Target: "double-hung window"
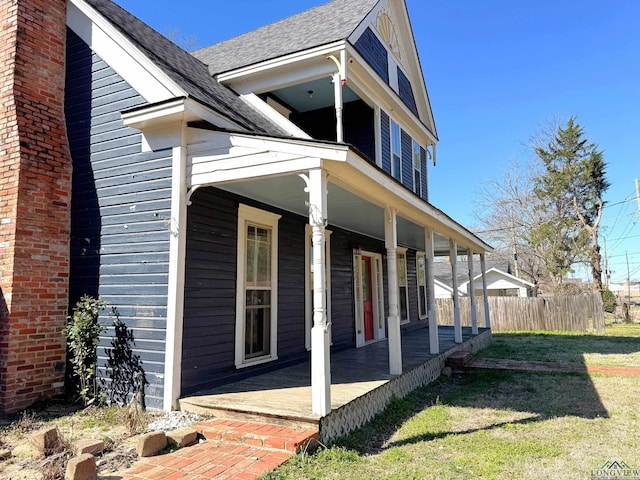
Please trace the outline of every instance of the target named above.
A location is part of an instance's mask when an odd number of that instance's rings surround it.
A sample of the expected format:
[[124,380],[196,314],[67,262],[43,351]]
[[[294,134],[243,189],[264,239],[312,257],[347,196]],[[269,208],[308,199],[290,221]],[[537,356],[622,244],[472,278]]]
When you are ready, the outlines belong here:
[[236,312],[236,366],[240,367],[277,359],[277,259],[278,221],[281,216],[240,204],[238,218],[238,254]]
[[401,143],[401,130],[398,124],[391,119],[391,149],[392,175],[396,180],[401,181],[402,179],[402,157],[401,150],[402,152]]

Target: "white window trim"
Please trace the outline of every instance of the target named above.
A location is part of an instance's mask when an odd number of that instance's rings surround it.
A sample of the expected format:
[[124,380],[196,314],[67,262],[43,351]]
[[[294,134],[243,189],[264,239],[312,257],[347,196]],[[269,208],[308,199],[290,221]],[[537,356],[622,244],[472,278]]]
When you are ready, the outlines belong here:
[[426,256],[425,252],[416,252],[416,289],[418,301],[419,302],[420,298],[419,268],[418,261],[420,257],[424,258],[425,274],[424,280],[425,294],[423,300],[424,308],[425,312],[423,316],[420,313],[419,303],[417,305],[418,307],[418,313],[420,320],[428,318],[428,300],[427,281]]
[[[240,203],[238,211],[237,262],[236,307],[235,363],[237,369],[277,360],[277,323],[278,313],[277,309],[278,295],[278,222],[282,216],[246,205]],[[271,291],[272,299],[270,323],[270,354],[261,357],[245,359],[245,311],[246,294],[245,290],[246,260],[246,238],[247,224],[257,224],[271,229],[272,236],[271,261]]]
[[[400,318],[400,324],[402,325],[410,323],[410,312],[409,297],[408,293],[409,283],[407,273],[407,248],[401,247],[396,248],[396,255],[404,255],[404,263],[405,269],[404,276],[406,280],[405,291],[405,299],[407,307],[407,318]],[[400,272],[398,269],[398,297],[400,300]],[[401,313],[400,305],[398,305],[398,313]]]
[[[310,253],[312,241],[312,226],[307,224],[305,227],[305,347],[307,351],[311,351],[311,329],[313,325],[312,296],[310,280],[311,266],[311,262]],[[329,327],[329,338],[332,339],[331,332],[331,259],[330,238],[332,231],[325,229],[325,253],[326,271],[325,276],[326,282],[327,310],[326,314],[327,318],[327,324]]]

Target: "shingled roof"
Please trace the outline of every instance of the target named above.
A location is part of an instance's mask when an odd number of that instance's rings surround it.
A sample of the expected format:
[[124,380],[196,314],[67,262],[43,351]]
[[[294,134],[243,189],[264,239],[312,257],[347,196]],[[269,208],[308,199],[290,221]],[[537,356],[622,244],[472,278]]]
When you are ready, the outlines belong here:
[[[452,270],[450,262],[434,262],[433,264],[434,278],[447,285],[452,286]],[[493,268],[495,268],[504,272],[511,274],[511,269],[508,261],[497,259],[491,260],[486,260],[485,267],[487,271]],[[457,269],[458,285],[461,285],[469,280],[467,261],[459,260]],[[481,274],[480,261],[474,259],[474,276]]]
[[290,136],[252,107],[240,99],[238,95],[212,78],[206,65],[110,0],[85,0],[135,44],[147,56],[186,92],[188,96],[206,105],[218,113],[239,125],[241,131],[276,136]]
[[334,0],[330,2],[222,42],[203,48],[191,53],[197,58],[208,65],[210,73],[214,75],[300,51],[347,39],[380,0]]

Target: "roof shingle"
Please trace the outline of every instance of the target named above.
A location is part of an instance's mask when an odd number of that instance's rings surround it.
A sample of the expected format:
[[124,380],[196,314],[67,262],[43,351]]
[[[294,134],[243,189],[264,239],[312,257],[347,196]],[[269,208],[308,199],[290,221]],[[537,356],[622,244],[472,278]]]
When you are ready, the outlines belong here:
[[212,78],[206,65],[119,6],[110,0],[85,0],[124,34],[191,97],[203,103],[240,126],[240,130],[276,136],[290,136],[254,108],[240,99],[238,95]]
[[327,3],[222,42],[191,52],[194,56],[209,66],[210,73],[214,75],[275,58],[348,38],[380,0],[334,0]]

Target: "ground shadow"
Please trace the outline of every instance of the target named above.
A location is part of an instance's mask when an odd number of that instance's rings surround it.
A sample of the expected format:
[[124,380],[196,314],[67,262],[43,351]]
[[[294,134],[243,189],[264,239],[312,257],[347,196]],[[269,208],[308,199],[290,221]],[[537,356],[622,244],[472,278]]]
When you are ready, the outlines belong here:
[[[442,377],[428,385],[415,390],[403,399],[396,399],[381,413],[360,429],[338,440],[336,444],[365,453],[375,453],[394,447],[440,439],[452,435],[464,435],[482,431],[488,431],[511,425],[535,423],[558,417],[571,416],[589,419],[609,417],[588,374],[579,372],[531,372],[500,370],[470,370],[450,378]],[[402,425],[417,414],[437,405],[520,412],[525,416],[515,421],[491,423],[478,428],[457,430],[447,429],[422,433],[395,441],[390,440]]]

